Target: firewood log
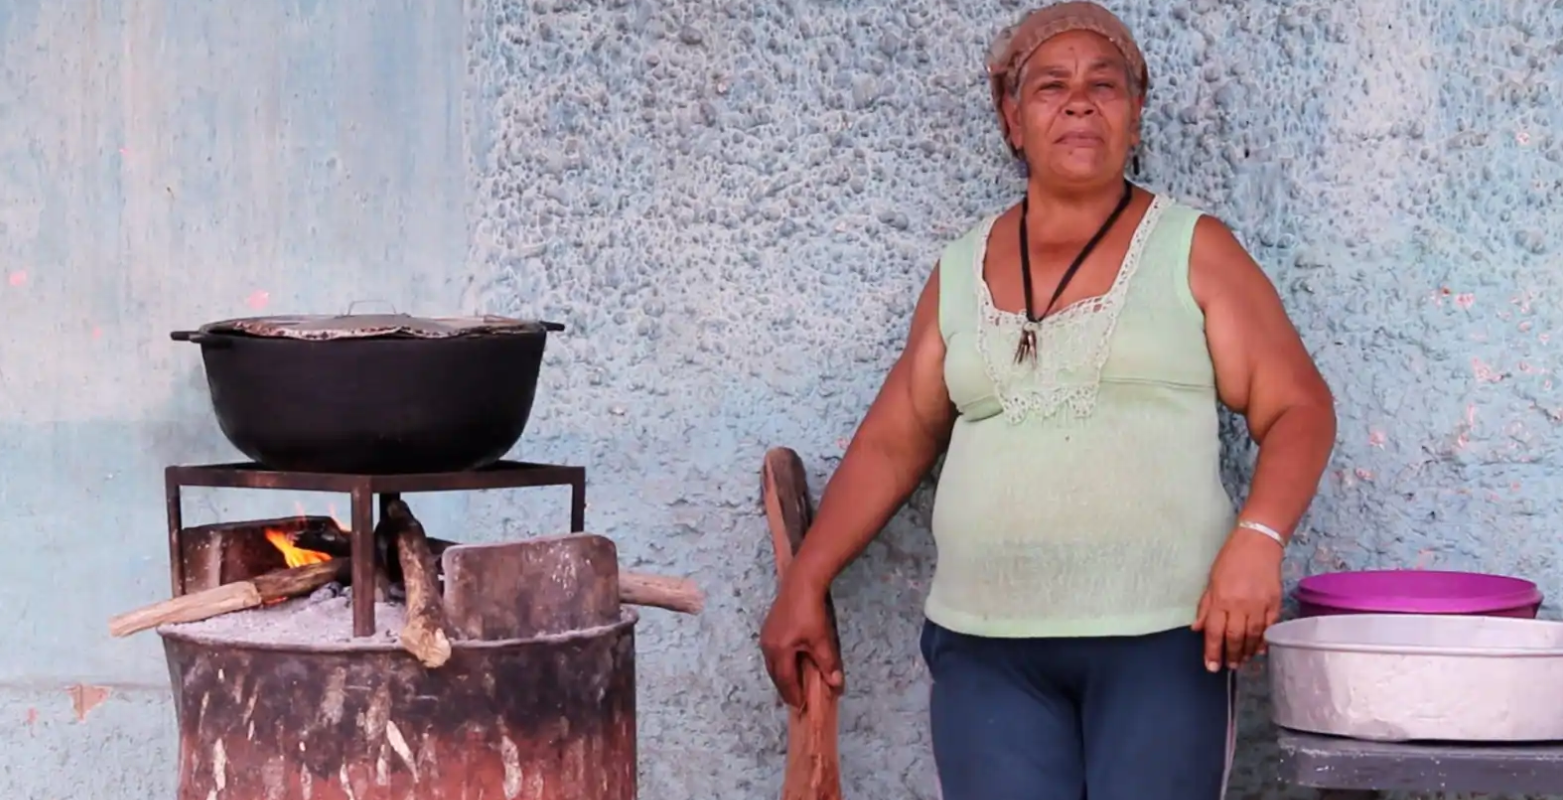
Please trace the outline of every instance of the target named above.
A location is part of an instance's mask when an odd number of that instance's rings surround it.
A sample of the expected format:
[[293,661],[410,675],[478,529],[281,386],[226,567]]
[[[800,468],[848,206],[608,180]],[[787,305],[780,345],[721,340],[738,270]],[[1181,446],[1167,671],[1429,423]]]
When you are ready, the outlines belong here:
[[399,498],[387,504],[384,514],[387,527],[394,530],[396,549],[406,593],[406,623],[399,637],[401,646],[427,667],[436,668],[447,662],[451,654],[450,638],[443,601],[436,575],[436,563],[431,553],[425,532],[404,501]]
[[110,620],[110,631],[113,636],[123,637],[165,624],[199,621],[228,613],[258,607],[264,604],[307,594],[329,583],[345,581],[349,573],[349,559],[337,558],[326,561],[273,572],[206,590],[187,594],[122,614]]

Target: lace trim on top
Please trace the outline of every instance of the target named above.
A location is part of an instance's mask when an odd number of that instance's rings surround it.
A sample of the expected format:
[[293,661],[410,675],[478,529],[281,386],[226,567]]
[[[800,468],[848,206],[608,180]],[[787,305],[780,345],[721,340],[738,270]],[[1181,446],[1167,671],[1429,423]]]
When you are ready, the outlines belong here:
[[[997,309],[983,273],[988,239],[997,217],[990,218],[979,235],[973,266],[979,315],[975,343],[1006,419],[1015,424],[1034,414],[1047,419],[1066,406],[1078,417],[1090,416],[1095,407],[1102,371],[1110,350],[1110,343],[1130,282],[1138,268],[1142,251],[1166,204],[1159,195],[1152,200],[1135,231],[1112,286],[1103,294],[1074,302],[1033,324],[1024,314]],[[1023,331],[1031,329],[1037,342],[1036,358],[1016,363],[1014,356]]]

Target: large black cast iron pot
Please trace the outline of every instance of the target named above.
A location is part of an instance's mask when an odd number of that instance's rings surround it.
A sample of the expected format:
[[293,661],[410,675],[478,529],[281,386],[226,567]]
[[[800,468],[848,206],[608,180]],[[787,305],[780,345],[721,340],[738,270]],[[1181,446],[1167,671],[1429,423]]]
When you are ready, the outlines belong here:
[[265,467],[279,470],[368,474],[399,474],[477,469],[498,460],[520,439],[530,415],[548,331],[563,331],[560,324],[494,318],[420,319],[402,315],[357,315],[341,317],[276,317],[229,320],[171,334],[173,339],[199,344],[215,415],[223,433],[238,450]]

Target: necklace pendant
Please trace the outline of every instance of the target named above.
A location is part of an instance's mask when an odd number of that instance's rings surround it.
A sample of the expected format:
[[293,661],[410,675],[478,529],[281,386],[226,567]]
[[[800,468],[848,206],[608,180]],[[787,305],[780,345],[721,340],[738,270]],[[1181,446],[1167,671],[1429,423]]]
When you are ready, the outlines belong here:
[[1036,333],[1032,326],[1028,325],[1022,328],[1015,356],[1015,363],[1019,364],[1028,361],[1035,362],[1037,354]]

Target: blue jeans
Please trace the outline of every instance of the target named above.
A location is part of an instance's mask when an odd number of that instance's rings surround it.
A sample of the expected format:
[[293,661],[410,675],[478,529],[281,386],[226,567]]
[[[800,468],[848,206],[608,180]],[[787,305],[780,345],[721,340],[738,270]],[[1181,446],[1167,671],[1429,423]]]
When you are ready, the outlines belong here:
[[1001,639],[962,635],[925,621],[920,649],[932,675],[931,722],[934,755],[944,800],[1218,800],[1224,794],[1234,732],[1234,679],[1230,672],[1208,673],[1203,666],[1203,636],[1184,628],[1144,636],[1028,639]]

